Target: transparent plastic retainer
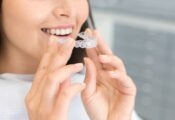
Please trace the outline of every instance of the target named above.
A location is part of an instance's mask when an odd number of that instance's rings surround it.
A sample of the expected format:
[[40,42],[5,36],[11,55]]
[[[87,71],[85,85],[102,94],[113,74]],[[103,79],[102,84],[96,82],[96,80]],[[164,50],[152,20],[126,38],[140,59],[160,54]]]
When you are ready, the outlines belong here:
[[[74,41],[77,42],[75,44],[75,48],[93,48],[97,46],[97,41],[95,37],[90,36],[84,32],[82,32],[78,34],[78,38],[79,37],[83,40],[78,40]],[[60,43],[64,43],[66,40],[67,39],[63,39],[59,40]]]
[[97,41],[95,37],[90,36],[84,32],[82,32],[78,34],[79,37],[83,39],[84,40],[77,40],[75,46],[75,48],[93,48],[97,46]]

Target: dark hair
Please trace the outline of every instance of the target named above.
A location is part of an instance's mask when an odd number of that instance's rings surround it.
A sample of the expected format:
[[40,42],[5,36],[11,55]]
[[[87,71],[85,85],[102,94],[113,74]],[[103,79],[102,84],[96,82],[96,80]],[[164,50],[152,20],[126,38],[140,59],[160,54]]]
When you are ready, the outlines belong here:
[[[86,52],[85,49],[78,48],[74,48],[73,51],[72,55],[67,64],[71,64],[76,63],[83,62],[83,58],[86,56]],[[94,29],[95,27],[92,15],[90,4],[90,3],[88,0],[89,6],[89,16],[88,18],[82,26],[81,30],[79,31],[81,32],[85,31],[86,28],[89,28]],[[2,7],[1,9],[2,5],[2,0],[0,0],[0,54],[2,50],[2,46],[3,48],[2,43],[3,45],[2,41],[2,34],[3,36],[2,31],[3,33],[2,28],[2,12],[1,14]]]
[[[73,51],[72,55],[69,61],[68,60],[68,64],[70,64],[82,62],[83,64],[83,59],[86,55],[86,53],[85,49],[79,48],[74,48]],[[85,23],[83,25],[80,31],[81,32],[85,31],[86,28],[95,29],[95,26],[93,18],[91,9],[90,2],[89,3],[89,16]]]
[[[72,55],[69,61],[68,60],[68,64],[70,64],[82,62],[83,64],[83,59],[86,55],[86,53],[85,49],[79,48],[74,48],[73,51]],[[91,9],[90,3],[88,0],[89,4],[89,16],[85,23],[83,25],[80,31],[81,32],[85,31],[86,27],[87,28],[95,29],[95,24],[94,23],[92,14]]]
[[0,54],[2,50],[3,45],[2,47],[2,12],[1,14],[2,8],[2,0],[0,0]]

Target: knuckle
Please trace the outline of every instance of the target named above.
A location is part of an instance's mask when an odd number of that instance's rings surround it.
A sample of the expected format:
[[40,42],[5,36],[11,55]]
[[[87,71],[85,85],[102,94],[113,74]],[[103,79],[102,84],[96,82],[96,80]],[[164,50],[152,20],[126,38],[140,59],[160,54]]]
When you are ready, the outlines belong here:
[[120,64],[123,64],[123,60],[120,58],[116,56],[112,56],[114,57],[112,58]]
[[120,71],[118,71],[119,75],[119,79],[123,80],[127,80],[127,77],[125,73]]
[[129,77],[127,77],[129,81],[132,85],[131,89],[134,94],[138,93],[137,92],[137,88],[134,82],[131,77],[127,76]]
[[[125,67],[125,65],[122,59],[118,58],[117,59],[118,65],[123,68]],[[126,71],[125,70],[125,72],[126,72]]]

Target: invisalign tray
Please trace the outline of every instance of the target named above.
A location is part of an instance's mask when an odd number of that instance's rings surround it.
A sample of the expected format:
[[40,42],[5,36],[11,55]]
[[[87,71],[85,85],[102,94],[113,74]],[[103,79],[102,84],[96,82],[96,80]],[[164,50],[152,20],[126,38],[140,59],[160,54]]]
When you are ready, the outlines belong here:
[[79,37],[83,39],[84,40],[77,40],[76,43],[75,48],[93,48],[97,46],[97,41],[95,37],[90,36],[84,32],[82,32],[78,34]]
[[[90,36],[84,32],[82,32],[78,34],[78,37],[82,38],[84,40],[78,40],[74,41],[77,42],[75,44],[75,48],[93,48],[97,46],[97,41],[95,37]],[[63,39],[59,40],[59,43],[63,43],[67,41],[67,39]]]

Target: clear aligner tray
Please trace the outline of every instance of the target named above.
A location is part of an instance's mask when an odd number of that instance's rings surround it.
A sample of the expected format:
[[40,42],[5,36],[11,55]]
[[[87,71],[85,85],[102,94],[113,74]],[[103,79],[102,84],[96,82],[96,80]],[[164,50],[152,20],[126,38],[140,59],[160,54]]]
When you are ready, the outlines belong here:
[[[82,32],[78,34],[78,37],[82,39],[83,40],[78,40],[74,41],[77,42],[75,44],[75,48],[93,48],[97,46],[97,41],[95,37],[90,36],[84,32]],[[58,41],[63,44],[64,43],[68,40],[66,39],[62,39]]]
[[84,32],[82,32],[78,34],[78,37],[82,38],[84,40],[76,40],[75,48],[93,48],[97,46],[97,41],[95,37],[90,36]]

